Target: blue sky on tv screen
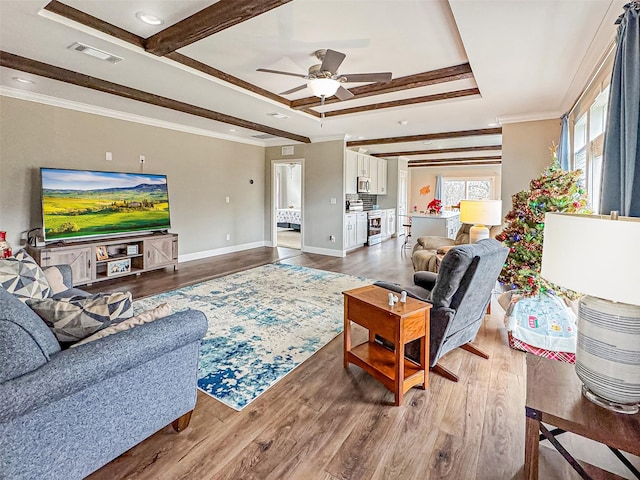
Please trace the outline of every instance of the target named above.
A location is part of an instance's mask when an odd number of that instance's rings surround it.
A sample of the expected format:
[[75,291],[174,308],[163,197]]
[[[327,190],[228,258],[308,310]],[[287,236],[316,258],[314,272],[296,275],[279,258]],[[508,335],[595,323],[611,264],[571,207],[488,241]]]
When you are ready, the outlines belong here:
[[141,184],[158,184],[162,185],[166,184],[166,176],[149,174],[84,171],[75,170],[53,169],[42,169],[42,185],[44,189],[67,190],[90,190],[116,188],[130,187],[134,187]]

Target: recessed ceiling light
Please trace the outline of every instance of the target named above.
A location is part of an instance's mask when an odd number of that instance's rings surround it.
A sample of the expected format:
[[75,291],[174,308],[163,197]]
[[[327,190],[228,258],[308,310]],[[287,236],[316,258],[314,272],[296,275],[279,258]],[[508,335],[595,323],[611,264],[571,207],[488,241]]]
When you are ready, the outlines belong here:
[[31,80],[25,78],[19,77],[15,76],[17,77],[12,77],[13,80],[20,83],[27,84],[35,84],[35,82]]
[[366,137],[362,136],[358,136],[357,139],[360,140],[364,139]]
[[398,125],[404,126],[408,124],[408,121],[406,120],[402,120],[398,122],[400,124]]
[[143,12],[137,12],[136,15],[137,18],[144,23],[155,26],[161,25],[165,22],[160,18],[155,16],[154,15]]
[[280,119],[286,119],[290,117],[282,113],[278,112],[275,112],[277,113],[267,114],[275,118]]
[[234,132],[234,133],[238,131],[235,129],[231,128],[230,127],[229,132]]
[[426,145],[430,145],[434,142],[430,141],[424,141],[423,144]]
[[346,135],[345,133],[345,139],[347,139],[347,140],[353,137],[352,136],[352,135],[347,133]]

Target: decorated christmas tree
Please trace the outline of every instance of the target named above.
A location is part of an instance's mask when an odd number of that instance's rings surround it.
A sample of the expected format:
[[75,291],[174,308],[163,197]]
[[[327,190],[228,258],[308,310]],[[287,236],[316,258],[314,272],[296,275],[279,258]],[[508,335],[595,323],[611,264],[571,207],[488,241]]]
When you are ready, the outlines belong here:
[[525,296],[533,296],[546,291],[570,298],[574,297],[574,293],[551,284],[540,277],[545,216],[546,212],[591,213],[587,207],[588,199],[584,190],[579,181],[582,172],[578,170],[572,171],[565,171],[560,168],[556,154],[556,146],[551,147],[553,161],[539,178],[531,180],[529,190],[524,190],[512,196],[513,209],[504,218],[509,224],[496,238],[511,249],[499,279],[508,289],[516,289]]

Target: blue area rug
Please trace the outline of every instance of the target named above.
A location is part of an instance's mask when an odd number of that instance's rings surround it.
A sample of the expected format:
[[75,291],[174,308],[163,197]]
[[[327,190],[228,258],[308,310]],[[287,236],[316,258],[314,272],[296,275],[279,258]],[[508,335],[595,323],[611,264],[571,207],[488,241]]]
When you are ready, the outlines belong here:
[[209,329],[200,349],[198,388],[236,410],[243,408],[343,331],[343,291],[374,283],[363,278],[297,266],[280,264],[270,264],[140,300],[133,303],[136,314],[165,302],[169,303],[174,311],[197,309],[205,313],[209,322]]

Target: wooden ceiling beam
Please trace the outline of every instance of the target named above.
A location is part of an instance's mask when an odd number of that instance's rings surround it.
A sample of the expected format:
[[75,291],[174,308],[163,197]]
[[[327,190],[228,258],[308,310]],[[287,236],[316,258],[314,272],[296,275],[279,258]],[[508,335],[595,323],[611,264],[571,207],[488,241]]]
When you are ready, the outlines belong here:
[[437,154],[442,154],[466,152],[488,151],[501,150],[503,145],[488,145],[486,146],[481,146],[461,147],[438,149],[422,150],[402,151],[383,153],[374,153],[370,156],[377,157],[385,157],[408,156],[430,155]]
[[437,163],[423,163],[409,164],[408,166],[409,168],[428,167],[446,167],[469,166],[473,166],[496,165],[500,165],[503,163],[499,160],[493,160],[495,161],[472,162],[459,162]]
[[287,3],[292,0],[220,0],[215,3],[194,14],[189,17],[170,26],[145,40],[145,49],[152,54],[163,56],[233,26],[246,21]]
[[491,156],[469,157],[458,157],[435,159],[413,160],[408,162],[409,165],[419,163],[423,163],[427,162],[434,163],[445,163],[450,162],[465,161],[469,162],[473,161],[496,160],[501,160],[502,156],[499,155],[495,156]]
[[[379,82],[348,89],[355,95],[355,98],[360,98],[406,90],[409,89],[422,87],[474,77],[469,63],[463,64],[393,79],[388,82]],[[306,97],[301,99],[293,100],[290,105],[295,109],[316,106],[320,106],[320,99],[317,97]],[[325,105],[335,103],[340,101],[335,96],[325,100]]]
[[309,138],[214,111],[132,88],[44,63],[2,51],[0,51],[0,65],[6,67],[48,78],[137,101],[165,108],[236,126],[304,143],[311,143]]
[[423,103],[446,100],[481,94],[478,88],[460,90],[418,97],[379,103],[356,107],[337,110],[325,112],[325,117],[331,117],[343,115],[359,113],[369,111]]
[[364,140],[358,140],[347,142],[347,147],[365,146],[372,145],[388,144],[409,142],[422,141],[430,141],[466,137],[490,135],[502,135],[502,130],[501,126],[496,128],[491,128],[470,130],[436,133],[406,136],[402,137],[392,137]]
[[92,16],[86,13],[64,4],[56,0],[52,0],[43,8],[46,10],[101,32],[137,46],[144,49],[144,38],[114,25]]
[[290,101],[285,98],[233,76],[178,52],[170,52],[164,57],[171,60],[204,73],[262,96],[269,98],[290,108]]

